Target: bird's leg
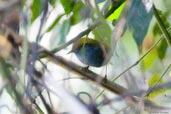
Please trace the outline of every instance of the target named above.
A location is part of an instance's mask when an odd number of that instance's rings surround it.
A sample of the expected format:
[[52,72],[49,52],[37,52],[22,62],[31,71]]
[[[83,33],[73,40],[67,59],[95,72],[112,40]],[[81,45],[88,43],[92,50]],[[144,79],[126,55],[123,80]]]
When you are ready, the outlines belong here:
[[106,83],[107,81],[107,65],[106,67],[106,73],[104,79]]

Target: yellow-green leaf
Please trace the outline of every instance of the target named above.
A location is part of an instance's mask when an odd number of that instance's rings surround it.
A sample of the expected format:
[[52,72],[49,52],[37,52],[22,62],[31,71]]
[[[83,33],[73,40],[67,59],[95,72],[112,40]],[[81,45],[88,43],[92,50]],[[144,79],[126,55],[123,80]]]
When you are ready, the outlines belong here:
[[109,46],[110,46],[111,33],[112,33],[110,26],[105,22],[102,23],[93,30],[93,34],[94,34],[96,40],[101,41],[105,44]]
[[125,6],[125,2],[118,8],[116,8],[118,9],[114,11],[107,19],[109,21],[113,20],[117,20],[119,17],[122,11]]
[[[164,81],[160,78],[162,77],[158,74],[156,74],[152,76],[148,79],[148,83],[149,87],[152,87],[156,85],[156,84],[160,84]],[[159,95],[164,93],[164,90],[163,89],[159,89],[159,90],[152,91],[148,96],[149,99],[151,99]]]

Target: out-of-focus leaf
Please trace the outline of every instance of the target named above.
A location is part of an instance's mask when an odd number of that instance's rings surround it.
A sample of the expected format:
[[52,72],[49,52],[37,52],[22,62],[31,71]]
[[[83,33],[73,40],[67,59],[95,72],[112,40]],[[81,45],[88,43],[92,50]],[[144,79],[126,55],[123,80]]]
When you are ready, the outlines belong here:
[[165,58],[166,54],[166,52],[168,45],[166,41],[167,40],[162,40],[162,41],[157,51],[158,51],[158,56],[160,60],[163,60]]
[[47,30],[47,32],[50,32],[60,20],[65,14],[60,14],[62,15],[59,15],[49,27]]
[[169,72],[169,76],[171,77],[171,72]]
[[102,23],[93,30],[93,34],[94,34],[96,40],[101,41],[107,45],[110,46],[110,40],[112,31],[111,30],[110,26],[105,22]]
[[[162,21],[166,27],[166,28],[170,26],[170,24],[168,20],[169,14],[169,12],[164,13],[162,12],[163,11],[157,10],[162,20]],[[153,28],[153,33],[155,36],[163,34],[162,33],[162,32],[157,22],[156,22]]]
[[74,25],[78,23],[81,18],[80,17],[79,13],[74,13],[71,17],[70,19],[71,25]]
[[[146,70],[152,67],[157,59],[157,49],[153,49],[148,55],[145,55],[147,56],[143,59],[142,64],[143,69]],[[148,38],[150,39],[145,39],[143,47],[143,49],[145,52],[154,44],[152,43],[156,40],[150,40],[153,38]]]
[[122,11],[125,6],[126,3],[125,2],[121,5],[119,5],[121,6],[117,8],[117,9],[106,19],[110,21],[113,20],[117,20],[119,17]]
[[73,9],[73,14],[70,19],[71,21],[71,25],[77,24],[81,19],[81,9],[85,8],[84,7],[84,4],[80,1],[79,1],[75,3]]
[[[155,86],[156,83],[161,84],[163,83],[163,80],[159,78],[161,78],[162,77],[158,74],[156,74],[152,76],[148,79],[148,83],[149,87],[151,87]],[[159,95],[164,93],[164,90],[162,89],[158,89],[160,90],[152,91],[148,96],[148,98],[152,99],[153,98]],[[160,79],[160,80],[159,81],[159,79]]]
[[80,15],[82,20],[84,20],[90,17],[91,15],[92,9],[88,6],[83,7],[80,11]]
[[70,29],[70,21],[66,20],[65,20],[62,25],[60,31],[60,39],[59,44],[61,44],[65,43],[66,37]]
[[101,3],[105,1],[106,0],[96,0],[97,3]]
[[162,80],[158,80],[162,77],[158,74],[155,74],[148,79],[148,83],[149,87],[151,87],[155,85],[156,83],[160,84],[164,81],[161,79]]
[[41,8],[42,4],[42,0],[33,0],[32,7],[31,5],[32,15],[31,22],[32,22],[40,15],[42,7]]
[[[3,76],[4,80],[10,80],[11,80],[10,75],[11,77],[11,72],[12,68],[13,68],[11,64],[8,63],[5,59],[0,57],[0,74]],[[7,84],[5,88],[9,95],[13,98],[14,98],[14,96],[13,92],[14,92],[12,88],[11,89],[11,85]],[[9,81],[7,82],[10,83]]]
[[133,32],[133,36],[140,50],[141,50],[142,43],[146,34],[148,30],[149,25],[152,18],[152,16],[153,12],[152,7],[148,12],[145,6],[142,1],[143,0],[133,0],[129,11],[127,17],[127,24],[128,28],[131,28]]
[[10,63],[7,63],[5,59],[1,57],[0,58],[0,72],[5,80],[10,73],[10,69],[12,67],[8,64]]
[[72,11],[75,4],[73,0],[60,0],[62,5],[64,9],[66,14],[68,14]]
[[107,0],[104,5],[102,9],[103,14],[107,14],[106,13],[109,9],[112,3],[111,0]]
[[55,5],[56,1],[57,0],[49,0],[49,2],[53,7]]
[[8,94],[13,98],[14,98],[14,94],[12,89],[10,85],[7,85],[5,88]]

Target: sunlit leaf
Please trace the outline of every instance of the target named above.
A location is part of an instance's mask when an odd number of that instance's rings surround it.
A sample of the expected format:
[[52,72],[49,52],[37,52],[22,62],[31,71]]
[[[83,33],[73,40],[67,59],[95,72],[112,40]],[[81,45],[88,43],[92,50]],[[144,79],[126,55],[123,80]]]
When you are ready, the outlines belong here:
[[[162,77],[158,74],[156,74],[152,76],[148,79],[148,83],[149,87],[152,87],[156,85],[157,84],[155,83],[160,84],[164,81],[160,78]],[[150,97],[150,99],[155,97],[159,95],[164,93],[164,90],[163,89],[159,89],[159,90],[152,91],[148,96],[149,99]]]
[[157,59],[157,49],[152,50],[148,55],[145,55],[147,56],[143,59],[142,63],[142,66],[144,70],[150,69],[154,64]]
[[32,7],[31,5],[32,15],[31,22],[32,22],[40,15],[42,7],[41,8],[42,4],[42,0],[33,0]]
[[94,34],[96,40],[101,41],[106,44],[109,45],[110,45],[110,40],[112,31],[111,30],[110,26],[105,22],[104,22],[98,26],[93,30],[93,34]]
[[127,18],[127,22],[128,28],[130,28],[132,30],[133,34],[133,36],[139,48],[140,49],[141,49],[142,43],[148,30],[149,25],[152,18],[152,16],[153,12],[152,7],[148,12],[145,6],[142,1],[143,0],[133,0],[131,6],[131,7],[128,13]]
[[120,6],[120,7],[115,10],[115,11],[106,19],[110,21],[113,20],[117,20],[119,17],[122,11],[125,6],[126,3],[125,2],[121,5]]

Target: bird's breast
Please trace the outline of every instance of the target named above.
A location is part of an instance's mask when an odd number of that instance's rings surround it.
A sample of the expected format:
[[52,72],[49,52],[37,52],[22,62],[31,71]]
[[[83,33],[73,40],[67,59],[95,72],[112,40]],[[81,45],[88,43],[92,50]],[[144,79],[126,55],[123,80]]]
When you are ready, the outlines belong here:
[[99,67],[103,65],[104,60],[104,56],[103,51],[99,45],[86,44],[84,45],[79,47],[79,49],[75,52],[79,60],[85,64],[91,66]]

